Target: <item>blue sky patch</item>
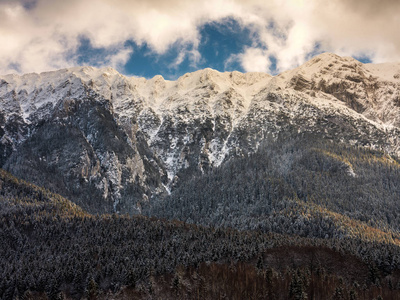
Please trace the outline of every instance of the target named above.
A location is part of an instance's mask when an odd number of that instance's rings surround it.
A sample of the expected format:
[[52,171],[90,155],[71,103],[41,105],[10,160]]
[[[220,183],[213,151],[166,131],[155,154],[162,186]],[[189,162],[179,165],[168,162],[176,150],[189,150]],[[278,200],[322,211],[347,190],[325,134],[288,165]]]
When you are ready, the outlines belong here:
[[[244,71],[239,61],[232,61],[227,67],[225,63],[231,55],[240,54],[247,47],[254,46],[254,37],[250,29],[242,26],[235,19],[226,19],[219,22],[214,22],[205,24],[199,29],[201,38],[200,43],[197,50],[201,53],[201,58],[198,62],[194,62],[189,51],[193,50],[193,45],[186,45],[179,41],[172,45],[165,53],[161,54],[156,53],[145,43],[138,45],[132,41],[125,42],[124,48],[132,49],[132,54],[121,72],[127,75],[133,75],[142,77],[151,78],[156,75],[161,74],[167,79],[173,80],[186,73],[209,67],[222,72],[237,70],[243,72]],[[88,39],[83,36],[80,40],[80,45],[77,51],[77,61],[79,65],[88,65],[99,66],[104,64],[104,60],[113,50],[101,48],[94,48]],[[182,51],[186,54],[183,59],[177,66],[175,63]]]

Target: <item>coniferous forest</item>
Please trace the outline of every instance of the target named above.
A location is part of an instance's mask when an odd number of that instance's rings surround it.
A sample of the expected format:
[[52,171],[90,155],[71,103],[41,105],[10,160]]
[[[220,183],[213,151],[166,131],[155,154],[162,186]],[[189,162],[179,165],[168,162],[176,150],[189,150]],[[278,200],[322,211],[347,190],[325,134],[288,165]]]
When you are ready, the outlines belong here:
[[0,171],[0,299],[315,299],[400,299],[400,293],[400,161],[380,151],[337,144],[308,136],[289,140],[283,137],[264,142],[252,155],[233,158],[222,166],[191,177],[165,197],[156,197],[143,206],[141,215],[89,214],[72,202],[55,193],[19,179],[4,171]]

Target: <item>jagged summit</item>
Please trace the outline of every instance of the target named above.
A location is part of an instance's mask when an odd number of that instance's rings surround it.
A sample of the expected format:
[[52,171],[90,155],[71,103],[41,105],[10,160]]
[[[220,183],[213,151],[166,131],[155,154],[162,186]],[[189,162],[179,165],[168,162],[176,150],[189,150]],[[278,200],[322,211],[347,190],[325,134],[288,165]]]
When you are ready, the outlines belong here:
[[314,64],[319,62],[326,63],[339,63],[352,61],[350,62],[356,62],[361,63],[352,57],[343,57],[338,55],[334,53],[326,52],[325,52],[315,56],[303,65],[309,65]]
[[350,68],[362,68],[363,64],[351,57],[342,57],[332,53],[323,53],[314,57],[302,65],[292,70],[289,70],[278,75],[277,76],[278,78],[282,78],[286,84],[292,77],[299,75],[310,80],[320,77],[337,77],[338,73],[344,73],[340,71],[345,71]]
[[283,134],[294,137],[298,135],[313,134],[332,141],[380,149],[389,153],[400,154],[399,128],[400,124],[400,64],[371,65],[325,52],[293,70],[274,76],[262,73],[219,72],[208,68],[184,75],[174,81],[165,80],[161,75],[149,79],[125,76],[110,68],[76,67],[38,74],[0,76],[0,165],[19,177],[36,182],[47,182],[65,196],[71,195],[89,207],[91,198],[102,199],[107,210],[133,211],[140,208],[140,201],[147,201],[155,194],[168,193],[186,177],[219,166],[231,158],[255,152],[265,140]]

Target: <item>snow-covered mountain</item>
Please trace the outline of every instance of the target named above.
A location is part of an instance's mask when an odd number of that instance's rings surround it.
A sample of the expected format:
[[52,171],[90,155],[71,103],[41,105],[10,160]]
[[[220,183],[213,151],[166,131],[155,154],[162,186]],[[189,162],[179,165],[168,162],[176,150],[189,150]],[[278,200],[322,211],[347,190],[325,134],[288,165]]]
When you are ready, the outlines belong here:
[[379,149],[391,154],[400,155],[400,64],[363,64],[351,58],[324,53],[295,69],[275,76],[262,73],[219,72],[209,68],[185,75],[174,81],[165,80],[160,75],[150,79],[123,76],[111,68],[79,67],[38,74],[0,76],[0,165],[17,176],[45,186],[73,199],[90,211],[107,211],[134,212],[140,209],[140,204],[149,200],[153,195],[167,193],[193,174],[219,166],[232,157],[243,156],[256,151],[259,145],[281,134],[291,137],[310,134],[333,141]]

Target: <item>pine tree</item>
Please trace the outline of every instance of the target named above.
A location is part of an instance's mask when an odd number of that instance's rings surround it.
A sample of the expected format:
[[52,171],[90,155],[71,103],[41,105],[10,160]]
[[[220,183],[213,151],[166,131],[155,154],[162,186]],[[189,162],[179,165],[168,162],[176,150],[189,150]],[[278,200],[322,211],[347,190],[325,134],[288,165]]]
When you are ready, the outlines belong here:
[[86,297],[90,300],[96,300],[99,294],[98,286],[96,282],[93,277],[90,277],[88,281],[87,282],[85,293]]
[[306,291],[306,286],[304,281],[300,273],[300,270],[298,270],[294,272],[293,271],[291,281],[289,287],[289,297],[296,300],[303,300],[308,299],[308,297]]

